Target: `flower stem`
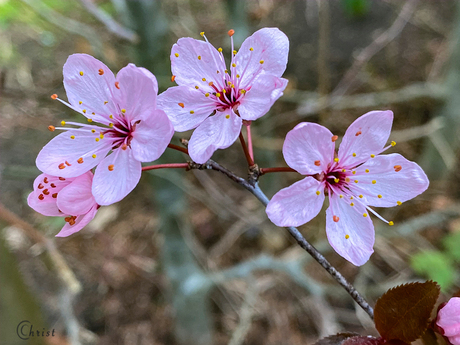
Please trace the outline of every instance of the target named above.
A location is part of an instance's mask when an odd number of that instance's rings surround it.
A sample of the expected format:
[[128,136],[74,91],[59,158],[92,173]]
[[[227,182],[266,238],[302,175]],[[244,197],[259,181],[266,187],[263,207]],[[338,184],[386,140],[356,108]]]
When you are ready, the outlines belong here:
[[260,168],[259,171],[260,172],[259,176],[267,173],[278,172],[295,172],[297,171],[289,167],[274,167],[272,168]]
[[174,149],[178,151],[182,152],[188,155],[188,149],[174,144],[168,144],[168,148]]
[[247,135],[248,144],[248,148],[249,154],[253,162],[254,160],[253,145],[252,141],[252,137],[250,123],[246,125]]
[[243,150],[245,154],[247,162],[250,167],[254,166],[254,162],[253,159],[250,154],[247,146],[243,136],[242,133],[243,132],[240,132],[239,137],[241,143],[243,148]]
[[171,163],[169,164],[163,164],[148,166],[142,168],[142,171],[146,171],[150,170],[166,168],[182,168],[189,169],[189,163]]

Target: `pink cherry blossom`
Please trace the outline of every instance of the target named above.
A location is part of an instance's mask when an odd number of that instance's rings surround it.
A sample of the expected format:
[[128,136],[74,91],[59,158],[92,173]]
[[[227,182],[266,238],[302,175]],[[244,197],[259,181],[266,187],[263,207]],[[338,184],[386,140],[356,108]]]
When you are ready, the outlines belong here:
[[460,297],[454,297],[449,300],[447,304],[438,311],[437,319],[436,322],[437,326],[441,328],[442,334],[443,336],[448,338],[449,342],[453,345],[460,345]]
[[56,236],[59,237],[65,237],[79,231],[93,219],[99,207],[94,198],[91,191],[93,179],[93,172],[87,172],[82,175],[77,177],[69,178],[58,177],[46,174],[42,174],[37,177],[34,182],[34,190],[28,197],[28,203],[31,208],[40,213],[47,216],[58,216],[65,217],[66,223],[62,229]]
[[409,161],[398,154],[378,155],[394,145],[394,142],[384,148],[389,137],[394,114],[390,111],[372,111],[355,120],[347,130],[342,140],[337,155],[335,151],[335,142],[337,138],[325,127],[312,123],[301,123],[288,133],[283,148],[283,155],[288,165],[301,174],[307,177],[276,193],[268,205],[266,211],[272,222],[279,226],[299,226],[309,221],[317,215],[322,207],[326,193],[329,197],[329,207],[326,212],[326,229],[328,240],[336,252],[355,265],[359,266],[367,262],[373,251],[374,237],[374,226],[369,216],[370,212],[387,223],[392,225],[368,206],[385,207],[396,206],[418,195],[427,189],[429,182],[423,170],[415,163]]
[[[101,205],[108,205],[123,199],[137,184],[141,175],[141,162],[148,162],[158,159],[165,150],[171,139],[174,132],[173,127],[166,114],[156,107],[158,88],[155,76],[145,69],[130,64],[120,70],[116,77],[102,62],[86,54],[75,54],[70,56],[64,66],[64,85],[70,104],[59,99],[63,103],[86,117],[89,123],[85,124],[74,122],[62,122],[62,127],[48,127],[52,130],[56,129],[67,130],[50,141],[39,153],[36,163],[38,168],[46,174],[68,178],[79,176],[96,166],[92,191],[97,203]],[[55,94],[51,98],[58,98]],[[69,125],[75,127],[63,127]]]
[[173,123],[175,130],[181,132],[196,128],[189,142],[189,155],[196,163],[205,163],[217,149],[228,148],[238,137],[244,120],[253,121],[266,114],[276,100],[281,97],[288,81],[280,77],[286,69],[289,46],[288,37],[277,28],[263,28],[246,39],[237,53],[233,46],[233,30],[229,31],[232,49],[230,67],[227,69],[221,47],[216,50],[207,40],[203,32],[202,35],[206,41],[201,41],[191,38],[182,38],[172,47],[171,58],[173,78],[179,86],[169,88],[158,97],[158,104],[167,114]]

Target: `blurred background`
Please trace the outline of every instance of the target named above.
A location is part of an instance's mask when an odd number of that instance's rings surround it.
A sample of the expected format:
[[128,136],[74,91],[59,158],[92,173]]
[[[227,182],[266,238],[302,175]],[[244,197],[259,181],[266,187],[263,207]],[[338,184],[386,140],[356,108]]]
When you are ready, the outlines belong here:
[[[169,0],[0,0],[0,344],[307,344],[342,330],[377,335],[370,319],[323,269],[298,247],[286,231],[270,224],[260,203],[245,190],[216,171],[156,171],[143,174],[140,184],[124,201],[100,209],[92,224],[69,238],[53,238],[65,222],[62,218],[44,217],[27,207],[26,199],[39,172],[33,163],[40,149],[55,135],[46,128],[63,120],[83,121],[82,117],[49,98],[54,92],[66,99],[62,83],[62,67],[70,53],[88,53],[103,61],[115,72],[131,61],[155,73],[162,91],[172,86],[169,57],[171,46],[182,36],[198,38],[202,30],[214,46],[230,50],[227,30],[235,29],[236,46],[260,27],[279,27],[290,39],[289,63],[284,76],[290,81],[284,95],[264,117],[252,124],[255,158],[260,167],[286,166],[280,150],[286,133],[301,121],[319,122],[341,136],[352,121],[371,109],[391,109],[396,114],[391,138],[399,144],[393,150],[422,165],[431,180],[429,191],[397,208],[377,210],[386,218],[395,220],[393,228],[374,218],[376,233],[375,252],[368,263],[358,269],[337,255],[326,241],[324,212],[299,230],[350,280],[372,305],[390,287],[413,280],[434,279],[441,284],[445,298],[459,288],[460,237],[459,168],[460,128],[460,16],[458,1],[336,0]],[[216,152],[213,158],[242,177],[248,175],[241,146],[235,143],[231,148]],[[301,178],[295,172],[264,175],[259,185],[269,196]],[[55,336],[20,339],[17,333],[18,324],[26,319],[37,330],[55,330]],[[187,156],[168,149],[160,163],[186,162]],[[178,144],[191,133],[178,133],[171,142]]]

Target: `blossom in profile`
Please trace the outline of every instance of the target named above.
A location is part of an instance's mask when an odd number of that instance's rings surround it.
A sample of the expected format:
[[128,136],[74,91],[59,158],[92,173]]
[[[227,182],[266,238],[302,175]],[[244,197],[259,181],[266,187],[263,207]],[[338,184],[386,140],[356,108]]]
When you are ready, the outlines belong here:
[[42,174],[37,177],[34,182],[34,190],[28,195],[28,203],[31,208],[40,213],[47,216],[58,216],[65,217],[66,223],[62,229],[56,236],[59,237],[66,237],[81,230],[85,226],[93,219],[99,207],[94,198],[91,191],[93,179],[93,174],[89,171],[80,176],[71,178],[58,177],[46,174]]
[[443,336],[447,338],[452,345],[460,345],[460,297],[452,297],[438,312],[436,323],[441,331]]
[[[46,174],[68,178],[76,177],[97,166],[91,191],[99,205],[108,205],[123,199],[137,184],[141,175],[141,162],[148,162],[158,159],[165,150],[171,139],[174,132],[172,124],[165,113],[156,107],[158,88],[155,76],[145,69],[130,64],[120,70],[116,77],[105,64],[87,54],[76,54],[69,56],[63,68],[64,84],[69,102],[60,101],[87,118],[88,123],[68,122],[62,121],[61,127],[49,126],[51,132],[57,129],[66,131],[53,138],[41,151],[36,160],[37,167]],[[57,94],[51,97],[58,100]]]
[[356,119],[347,130],[336,153],[335,142],[338,138],[323,126],[313,123],[301,123],[288,133],[283,148],[283,154],[287,164],[306,178],[276,193],[268,205],[266,211],[271,221],[278,226],[299,226],[308,222],[318,214],[322,207],[326,195],[329,195],[329,207],[326,212],[326,230],[328,241],[338,254],[357,266],[364,264],[373,252],[374,236],[374,227],[369,215],[374,215],[390,225],[394,225],[392,221],[387,221],[368,206],[383,207],[397,206],[428,189],[429,180],[419,165],[406,159],[398,154],[379,155],[397,143],[393,142],[385,147],[390,134],[393,118],[392,111],[372,111]]
[[178,86],[170,88],[158,96],[158,104],[167,114],[173,123],[175,130],[181,132],[196,128],[189,142],[189,155],[196,163],[205,163],[217,149],[228,148],[238,137],[244,120],[253,121],[266,114],[276,100],[281,97],[288,81],[281,77],[286,68],[289,46],[288,37],[277,28],[262,28],[246,39],[242,44],[238,52],[233,47],[233,30],[229,31],[232,48],[230,66],[226,66],[222,48],[215,49],[201,32],[206,41],[189,38],[181,38],[173,45],[170,58],[173,77]]

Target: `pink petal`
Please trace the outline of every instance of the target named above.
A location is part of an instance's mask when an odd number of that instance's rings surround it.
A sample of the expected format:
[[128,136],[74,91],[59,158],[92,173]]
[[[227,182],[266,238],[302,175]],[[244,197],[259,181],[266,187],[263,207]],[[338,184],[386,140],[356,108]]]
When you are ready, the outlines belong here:
[[203,164],[210,159],[213,153],[218,149],[223,149],[229,147],[238,137],[241,130],[242,122],[241,118],[236,115],[230,110],[223,112],[217,112],[216,115],[207,118],[193,133],[189,142],[189,153],[192,160],[198,163]]
[[78,177],[71,183],[62,189],[58,194],[57,201],[58,208],[65,214],[72,215],[81,215],[90,211],[90,209],[97,205],[91,191],[93,175],[90,171]]
[[[202,91],[185,86],[178,86],[169,88],[158,96],[157,106],[165,112],[173,124],[175,130],[181,132],[195,128],[203,122],[216,108],[215,103],[210,99],[204,95]],[[189,113],[193,110],[193,114]]]
[[[307,177],[302,180],[297,182],[292,185],[277,192],[270,201],[266,209],[266,212],[270,220],[276,225],[281,227],[294,226],[299,226],[308,222],[316,216],[321,209],[324,202],[324,185],[312,177]],[[320,194],[316,194],[319,190]]]
[[[368,205],[380,207],[389,207],[396,206],[400,202],[404,202],[413,198],[425,191],[429,185],[429,180],[419,165],[408,160],[399,154],[391,154],[387,155],[381,155],[369,160],[356,169],[357,173],[353,176],[360,182],[352,186],[358,188],[364,196],[364,200]],[[365,173],[367,168],[370,173]]]
[[[106,118],[111,114],[117,113],[117,109],[112,101],[112,94],[115,87],[115,77],[109,68],[104,64],[90,55],[84,54],[72,54],[67,60],[63,67],[64,81],[64,85],[70,104],[75,108],[81,110],[85,109],[87,113],[83,115],[96,120],[99,115]],[[90,116],[92,112],[95,112],[96,116]],[[101,75],[99,70],[103,70],[103,74]]]
[[[286,35],[277,28],[264,28],[259,30],[249,37],[244,41],[235,57],[236,69],[237,73],[241,75],[240,84],[240,88],[246,89],[257,74],[263,73],[273,75],[280,78],[286,69],[289,49],[289,41]],[[263,60],[263,64],[259,63]]]
[[288,80],[271,75],[260,75],[254,82],[251,87],[251,88],[242,99],[238,109],[238,110],[243,120],[255,120],[266,114],[277,99],[281,97],[286,86],[287,86]]
[[133,133],[133,138],[131,142],[131,148],[135,159],[141,162],[149,162],[158,159],[166,149],[174,133],[173,125],[172,124],[164,111],[158,109],[154,111],[150,117],[140,122]]
[[447,304],[439,310],[436,323],[440,327],[444,330],[444,336],[448,337],[450,341],[453,345],[459,345],[458,339],[460,338],[460,297],[454,297],[449,300]]
[[[330,206],[326,212],[326,230],[328,241],[337,253],[356,266],[360,266],[367,262],[373,252],[374,238],[374,227],[366,209],[360,203],[356,202],[354,206],[350,206],[345,199],[341,199],[334,193],[330,198]],[[338,222],[334,221],[334,216],[338,217]],[[367,213],[367,218],[362,215]]]
[[224,86],[223,81],[224,72],[226,68],[225,65],[216,49],[209,43],[191,38],[181,38],[173,45],[170,56],[172,73],[175,77],[175,82],[181,86],[198,87],[206,92],[214,92],[213,88],[209,86],[209,82],[213,82],[220,90]]
[[[370,158],[371,154],[378,155],[385,145],[389,137],[393,119],[393,111],[372,111],[365,114],[360,117],[351,124],[347,130],[340,145],[338,153],[338,157],[341,165],[344,166],[361,162]],[[353,157],[353,152],[357,155]]]
[[96,214],[98,209],[98,205],[94,205],[86,214],[80,215],[75,219],[75,222],[72,226],[68,223],[66,223],[59,233],[55,236],[58,237],[66,237],[75,233],[79,231],[84,227],[94,218]]
[[61,180],[57,177],[46,174],[41,174],[34,180],[34,191],[28,195],[28,205],[36,211],[46,216],[61,216],[64,214],[59,211],[57,204],[57,197],[61,190],[73,181],[75,179],[72,178]]
[[[109,205],[121,200],[134,189],[140,180],[141,172],[141,163],[133,157],[133,153],[131,149],[122,150],[120,147],[103,160],[97,167],[94,176],[92,190],[93,195],[96,201],[100,205]],[[108,168],[113,164],[113,169],[111,172]]]
[[283,147],[283,153],[286,163],[301,174],[306,175],[311,175],[325,171],[329,163],[333,161],[335,144],[332,140],[332,133],[326,128],[320,125],[313,123],[308,123],[304,122],[299,124],[287,134]]
[[[98,141],[94,140],[99,137],[98,131],[94,134],[71,130],[60,134],[51,140],[40,152],[36,160],[37,167],[42,171],[53,176],[72,177],[76,177],[85,173],[94,167],[104,158],[111,148],[110,142],[103,139]],[[79,158],[83,158],[83,163],[78,163]],[[59,166],[66,166],[61,170]],[[76,138],[71,139],[71,135]],[[92,158],[95,153],[96,158]],[[71,164],[70,166],[64,162]]]
[[130,63],[119,71],[116,78],[118,88],[115,88],[114,95],[120,108],[126,110],[125,116],[132,122],[138,120],[143,120],[150,116],[156,110],[156,101],[158,90],[158,84],[154,75],[144,68],[139,68]]

